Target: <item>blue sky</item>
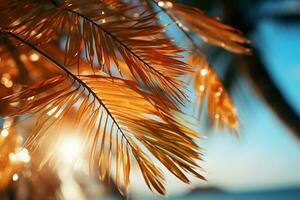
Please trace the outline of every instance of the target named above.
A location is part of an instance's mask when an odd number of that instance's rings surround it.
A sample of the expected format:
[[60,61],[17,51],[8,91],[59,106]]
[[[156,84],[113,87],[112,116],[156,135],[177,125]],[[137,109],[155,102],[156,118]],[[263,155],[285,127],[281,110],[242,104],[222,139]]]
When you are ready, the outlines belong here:
[[300,23],[288,24],[283,24],[269,20],[265,20],[261,22],[258,30],[257,41],[256,45],[260,46],[261,53],[265,56],[263,57],[269,72],[285,96],[300,115],[300,95],[299,91],[300,83],[300,37],[299,39],[300,31]]

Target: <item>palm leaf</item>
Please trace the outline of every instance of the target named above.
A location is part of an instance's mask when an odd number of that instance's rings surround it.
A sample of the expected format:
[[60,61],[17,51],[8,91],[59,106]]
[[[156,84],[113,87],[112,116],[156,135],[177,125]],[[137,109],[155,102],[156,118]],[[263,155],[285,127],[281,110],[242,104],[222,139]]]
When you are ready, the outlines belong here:
[[[11,113],[10,117],[31,113],[36,113],[39,119],[36,123],[34,132],[27,142],[28,147],[37,150],[50,144],[51,148],[47,149],[41,164],[54,161],[54,150],[58,142],[65,133],[58,132],[66,122],[67,116],[75,112],[74,124],[79,124],[78,130],[82,130],[84,145],[89,146],[91,166],[98,162],[100,178],[104,179],[106,175],[110,175],[112,154],[116,154],[116,182],[121,188],[120,177],[124,178],[122,182],[126,193],[129,182],[130,164],[130,156],[134,157],[140,167],[145,180],[148,186],[161,194],[165,194],[163,174],[150,158],[150,154],[163,164],[176,176],[187,184],[189,181],[184,172],[192,173],[199,178],[205,179],[197,171],[199,167],[195,160],[200,160],[199,148],[192,138],[197,137],[197,133],[177,122],[179,118],[163,110],[159,105],[159,97],[142,90],[136,82],[106,76],[102,74],[82,75],[75,76],[62,65],[37,47],[13,34],[8,34],[39,53],[65,72],[67,76],[60,75],[38,83],[20,92],[1,100],[9,103],[20,102],[19,110]],[[50,129],[55,130],[55,134],[48,135]],[[49,137],[55,138],[52,143],[48,141]]]
[[248,54],[252,51],[242,45],[246,43],[250,42],[240,34],[237,30],[218,21],[205,16],[203,12],[196,8],[169,1],[163,1],[149,0],[160,7],[186,36],[190,41],[193,46],[194,53],[189,56],[189,64],[196,68],[194,87],[197,95],[197,99],[195,103],[199,107],[198,118],[200,119],[204,99],[207,95],[207,110],[208,114],[216,126],[221,122],[221,128],[226,125],[237,133],[238,121],[237,112],[233,103],[222,84],[220,79],[213,69],[207,62],[205,56],[201,53],[196,53],[202,51],[201,48],[190,35],[189,31],[196,33],[205,40],[204,41],[217,46],[220,46],[232,52],[242,54]]
[[[203,55],[199,54],[192,54],[189,58],[189,64],[197,69],[194,83],[194,87],[196,92],[200,108],[202,108],[203,104],[205,97],[207,97],[207,112],[209,116],[214,122],[217,127],[220,121],[222,129],[226,124],[231,130],[237,131],[239,121],[237,115],[237,111],[231,99],[218,76],[211,66],[208,64]],[[199,114],[200,115],[202,109],[200,109]]]
[[[164,36],[164,25],[154,24],[155,14],[146,15],[142,12],[139,18],[128,17],[126,13],[131,13],[131,8],[127,6],[117,9],[104,3],[97,1],[90,1],[84,4],[81,4],[75,1],[69,1],[56,7],[48,8],[46,11],[44,7],[37,4],[34,12],[26,18],[20,17],[9,21],[13,26],[7,26],[6,30],[15,33],[24,39],[37,45],[49,42],[57,34],[62,35],[66,32],[65,59],[65,66],[77,64],[83,54],[88,62],[95,70],[104,70],[112,76],[116,76],[117,71],[121,76],[123,71],[130,71],[132,77],[152,92],[165,97],[164,101],[173,100],[179,103],[183,103],[186,98],[182,91],[184,83],[176,78],[192,71],[185,63],[179,60],[182,56],[179,54],[184,51],[177,47],[169,38]],[[125,61],[127,70],[119,66],[119,59]],[[95,69],[95,65],[100,65]]]
[[[41,165],[45,163],[54,163],[57,144],[65,135],[64,128],[72,115],[73,134],[82,137],[82,144],[89,153],[91,171],[97,168],[100,179],[115,175],[115,181],[119,190],[127,194],[130,180],[130,169],[134,160],[139,166],[145,181],[149,188],[161,194],[165,194],[164,175],[160,168],[155,164],[157,160],[183,182],[189,183],[188,174],[204,179],[198,172],[200,168],[197,161],[201,160],[200,149],[194,140],[199,135],[184,124],[182,119],[177,115],[180,110],[177,104],[185,102],[184,83],[178,78],[193,71],[190,66],[181,61],[183,50],[175,45],[171,39],[164,34],[165,25],[158,23],[157,16],[148,5],[133,7],[118,0],[89,0],[83,3],[78,0],[65,1],[61,3],[50,1],[41,2],[32,0],[19,1],[15,0],[10,2],[0,2],[0,14],[9,17],[0,22],[0,33],[6,37],[12,37],[18,41],[18,45],[27,47],[62,70],[61,75],[40,81],[22,91],[0,100],[0,104],[19,102],[19,109],[11,112],[10,117],[33,114],[38,117],[34,131],[26,143],[33,151],[44,150],[45,152]],[[180,18],[192,31],[207,39],[209,43],[220,46],[237,53],[248,53],[248,49],[241,44],[248,42],[236,30],[206,16],[200,11],[180,4],[168,2],[163,9],[174,19]],[[192,56],[190,64],[198,70],[195,85],[197,89],[205,87],[197,92],[201,103],[206,95],[208,99],[208,113],[215,121],[234,129],[237,125],[237,117],[232,102],[215,73],[203,59],[202,55]],[[52,49],[47,46],[50,42],[65,43],[63,50],[54,50],[55,54],[51,54]],[[199,23],[191,20],[196,18],[202,19]],[[77,73],[72,70],[77,66]],[[203,76],[203,69],[207,73]],[[89,70],[85,70],[88,64]]]
[[[145,98],[151,99],[147,93],[134,91],[128,84],[134,84],[134,82],[129,82],[115,78],[113,79],[103,75],[85,75],[71,81],[63,76],[57,76],[47,80],[38,83],[19,93],[8,97],[6,101],[12,102],[21,100],[23,106],[16,113],[11,114],[14,116],[30,113],[36,113],[39,119],[36,124],[36,130],[29,139],[27,144],[34,149],[48,142],[47,131],[48,126],[51,125],[52,129],[59,130],[65,118],[72,110],[76,110],[75,112],[74,121],[82,125],[80,130],[85,134],[81,135],[90,147],[90,158],[92,163],[96,160],[100,167],[99,174],[103,180],[111,168],[112,151],[116,153],[116,182],[121,189],[119,177],[123,177],[123,184],[126,189],[129,183],[130,164],[131,160],[130,155],[134,157],[140,167],[145,180],[148,186],[161,194],[165,194],[164,183],[164,176],[148,155],[148,151],[153,155],[163,164],[176,176],[187,184],[189,181],[184,172],[188,172],[193,174],[200,178],[205,179],[195,171],[200,168],[195,160],[200,159],[198,151],[200,149],[192,139],[197,134],[181,124],[175,123],[170,124],[161,117],[161,113]],[[47,154],[45,162],[51,160],[53,155],[53,148]],[[59,139],[59,133],[52,137]],[[148,150],[144,151],[140,145],[142,145]],[[34,99],[28,101],[28,97],[34,97]]]
[[249,41],[243,37],[239,31],[229,26],[224,24],[218,20],[213,19],[206,16],[202,11],[197,8],[171,1],[163,1],[149,0],[154,2],[164,10],[177,25],[192,41],[195,46],[197,46],[188,34],[189,30],[190,31],[197,34],[206,42],[213,45],[221,47],[225,49],[234,53],[243,54],[250,54],[251,50],[242,44],[249,43]]

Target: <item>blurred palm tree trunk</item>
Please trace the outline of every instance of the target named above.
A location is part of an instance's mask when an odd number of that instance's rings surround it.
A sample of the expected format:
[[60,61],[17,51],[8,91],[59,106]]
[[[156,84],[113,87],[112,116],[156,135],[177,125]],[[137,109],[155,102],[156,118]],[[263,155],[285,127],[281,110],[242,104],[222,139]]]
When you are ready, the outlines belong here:
[[[253,49],[253,54],[250,56],[242,56],[237,59],[238,64],[234,66],[238,66],[242,73],[245,74],[252,84],[254,88],[258,93],[268,104],[276,114],[279,119],[300,139],[300,118],[292,106],[290,106],[288,102],[274,82],[271,78],[268,72],[266,67],[262,61],[259,52],[255,49]],[[241,3],[245,3],[245,1],[231,0],[222,0],[223,5],[225,20],[227,23],[240,30],[246,35],[250,35],[255,29],[256,23],[252,23],[248,21],[245,15],[245,11],[241,10]]]

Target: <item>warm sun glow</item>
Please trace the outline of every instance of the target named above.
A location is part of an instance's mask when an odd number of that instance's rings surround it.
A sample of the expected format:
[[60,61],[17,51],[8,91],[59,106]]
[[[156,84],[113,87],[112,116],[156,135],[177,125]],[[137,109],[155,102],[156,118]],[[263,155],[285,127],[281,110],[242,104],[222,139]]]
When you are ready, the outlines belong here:
[[70,164],[76,160],[76,158],[80,157],[80,156],[82,153],[81,145],[80,140],[78,137],[67,137],[69,138],[65,138],[61,143],[58,149],[58,153],[59,159],[66,163],[68,163]]

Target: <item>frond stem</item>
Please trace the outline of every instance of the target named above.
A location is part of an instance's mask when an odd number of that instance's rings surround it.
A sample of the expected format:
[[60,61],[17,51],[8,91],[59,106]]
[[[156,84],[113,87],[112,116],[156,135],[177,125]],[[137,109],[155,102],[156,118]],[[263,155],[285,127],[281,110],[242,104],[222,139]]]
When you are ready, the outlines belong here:
[[188,34],[186,30],[182,29],[184,28],[178,25],[178,21],[175,17],[170,14],[168,10],[158,5],[156,1],[154,0],[147,0],[153,2],[158,8],[159,6],[159,9],[165,13],[173,22],[184,34],[190,41],[192,45],[195,49],[199,49],[199,46],[198,45],[190,35],[191,34]]
[[78,12],[73,10],[68,10],[68,11],[78,15],[79,16],[88,21],[98,28],[101,29],[104,33],[108,35],[117,42],[128,51],[136,58],[151,70],[168,80],[170,80],[169,77],[165,76],[164,74],[157,70],[152,66],[141,58],[131,49],[120,40],[108,31],[92,20]]
[[68,70],[61,64],[43,51],[38,48],[29,42],[23,39],[15,34],[11,32],[4,32],[6,33],[19,41],[33,49],[52,62],[62,70],[68,75],[78,82],[81,85],[88,90],[89,93],[93,95],[93,96],[100,104],[105,110],[111,118],[116,125],[121,134],[125,137],[124,138],[129,145],[130,145],[131,149],[135,150],[135,149],[130,142],[126,135],[121,128],[109,110],[99,97],[95,94],[91,88],[79,78]]

